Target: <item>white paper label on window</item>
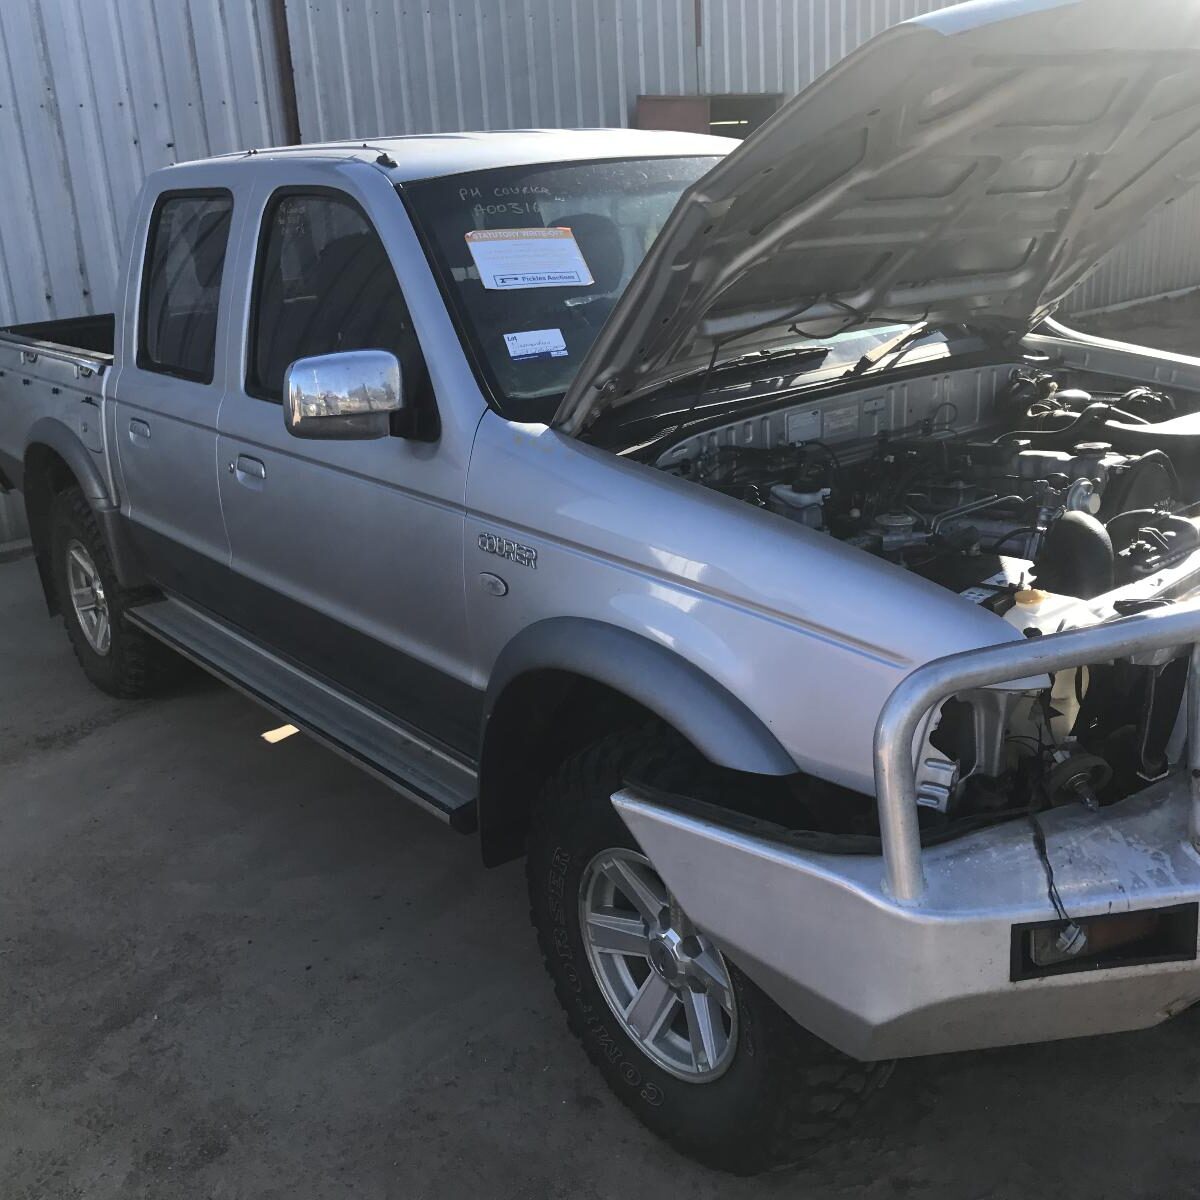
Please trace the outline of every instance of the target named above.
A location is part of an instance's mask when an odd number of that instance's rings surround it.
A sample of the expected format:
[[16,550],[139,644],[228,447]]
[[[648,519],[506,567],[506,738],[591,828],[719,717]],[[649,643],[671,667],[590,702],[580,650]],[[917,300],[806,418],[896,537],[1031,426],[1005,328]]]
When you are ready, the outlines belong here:
[[532,359],[564,357],[568,353],[561,329],[548,329],[516,332],[505,334],[504,339],[511,358],[516,361],[523,361]]
[[520,229],[477,230],[466,233],[466,241],[484,287],[492,290],[591,285],[594,281],[573,234],[569,228],[526,228]]

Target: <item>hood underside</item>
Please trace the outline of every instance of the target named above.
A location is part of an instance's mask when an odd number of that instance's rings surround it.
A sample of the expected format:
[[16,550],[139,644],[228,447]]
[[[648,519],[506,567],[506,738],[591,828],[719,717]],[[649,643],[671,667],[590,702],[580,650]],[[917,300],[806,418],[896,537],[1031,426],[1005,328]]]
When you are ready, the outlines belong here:
[[810,86],[685,193],[586,357],[554,420],[555,427],[576,435],[600,415],[697,366],[745,353],[757,335],[785,336],[789,325],[815,338],[883,321],[975,322],[1029,328],[1156,208],[1186,191],[1200,179],[1200,4],[1190,0],[976,0],[895,26],[859,49]]

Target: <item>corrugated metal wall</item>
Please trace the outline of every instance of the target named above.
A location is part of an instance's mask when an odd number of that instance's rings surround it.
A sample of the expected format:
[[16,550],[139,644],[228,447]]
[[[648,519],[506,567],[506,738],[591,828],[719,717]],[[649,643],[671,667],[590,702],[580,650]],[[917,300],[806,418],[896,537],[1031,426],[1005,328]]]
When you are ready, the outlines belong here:
[[[796,92],[862,42],[896,22],[950,5],[950,0],[636,0],[451,0],[372,2],[368,0],[286,0],[303,140],[528,126],[628,125],[638,94]],[[1200,284],[1200,196],[1180,200],[1104,263],[1067,302],[1072,311],[1093,310]]]
[[775,92],[794,94],[864,41],[892,25],[915,16],[949,6],[950,0],[701,0],[701,90],[712,93]]
[[638,93],[690,93],[696,90],[695,0],[456,0],[448,2],[330,3],[325,0],[287,0],[301,131],[305,141],[452,130],[552,126],[626,126]]
[[0,297],[0,324],[111,309],[124,228],[134,196],[146,173],[173,162],[283,139],[279,73],[268,5],[244,0],[0,0]]
[[[303,140],[396,133],[535,125],[621,125],[629,123],[637,95],[736,92],[795,92],[857,45],[892,23],[947,5],[943,0],[285,0]],[[286,140],[272,4],[265,0],[0,0],[0,317],[0,323],[109,309],[130,202],[145,173],[171,161]],[[1181,201],[1111,259],[1074,297],[1071,308],[1091,309],[1200,284],[1200,195]]]
[[[268,4],[255,0],[0,0],[0,313],[0,324],[112,310],[125,227],[134,197],[146,173],[173,162],[284,140],[280,74]],[[25,535],[24,515],[17,498],[0,496],[0,543]]]

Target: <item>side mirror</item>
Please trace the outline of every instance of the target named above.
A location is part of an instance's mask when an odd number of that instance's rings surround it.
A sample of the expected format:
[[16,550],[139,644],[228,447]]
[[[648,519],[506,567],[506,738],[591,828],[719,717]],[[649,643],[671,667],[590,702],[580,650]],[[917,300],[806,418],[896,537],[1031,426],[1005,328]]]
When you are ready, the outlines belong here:
[[307,439],[355,440],[375,439],[389,436],[392,416],[405,408],[399,361],[393,353],[380,350],[361,350],[334,353],[295,360],[285,372],[283,405],[286,429],[294,436]]

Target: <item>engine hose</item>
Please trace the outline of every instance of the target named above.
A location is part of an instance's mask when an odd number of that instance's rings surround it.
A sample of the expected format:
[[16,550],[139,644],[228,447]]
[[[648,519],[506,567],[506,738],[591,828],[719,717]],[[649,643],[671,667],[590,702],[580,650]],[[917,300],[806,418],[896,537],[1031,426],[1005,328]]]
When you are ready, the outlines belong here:
[[1034,567],[1034,574],[1038,587],[1051,592],[1090,599],[1112,590],[1115,585],[1115,557],[1112,541],[1104,525],[1092,515],[1084,512],[1073,511],[1066,513],[1054,523],[1045,539]]

